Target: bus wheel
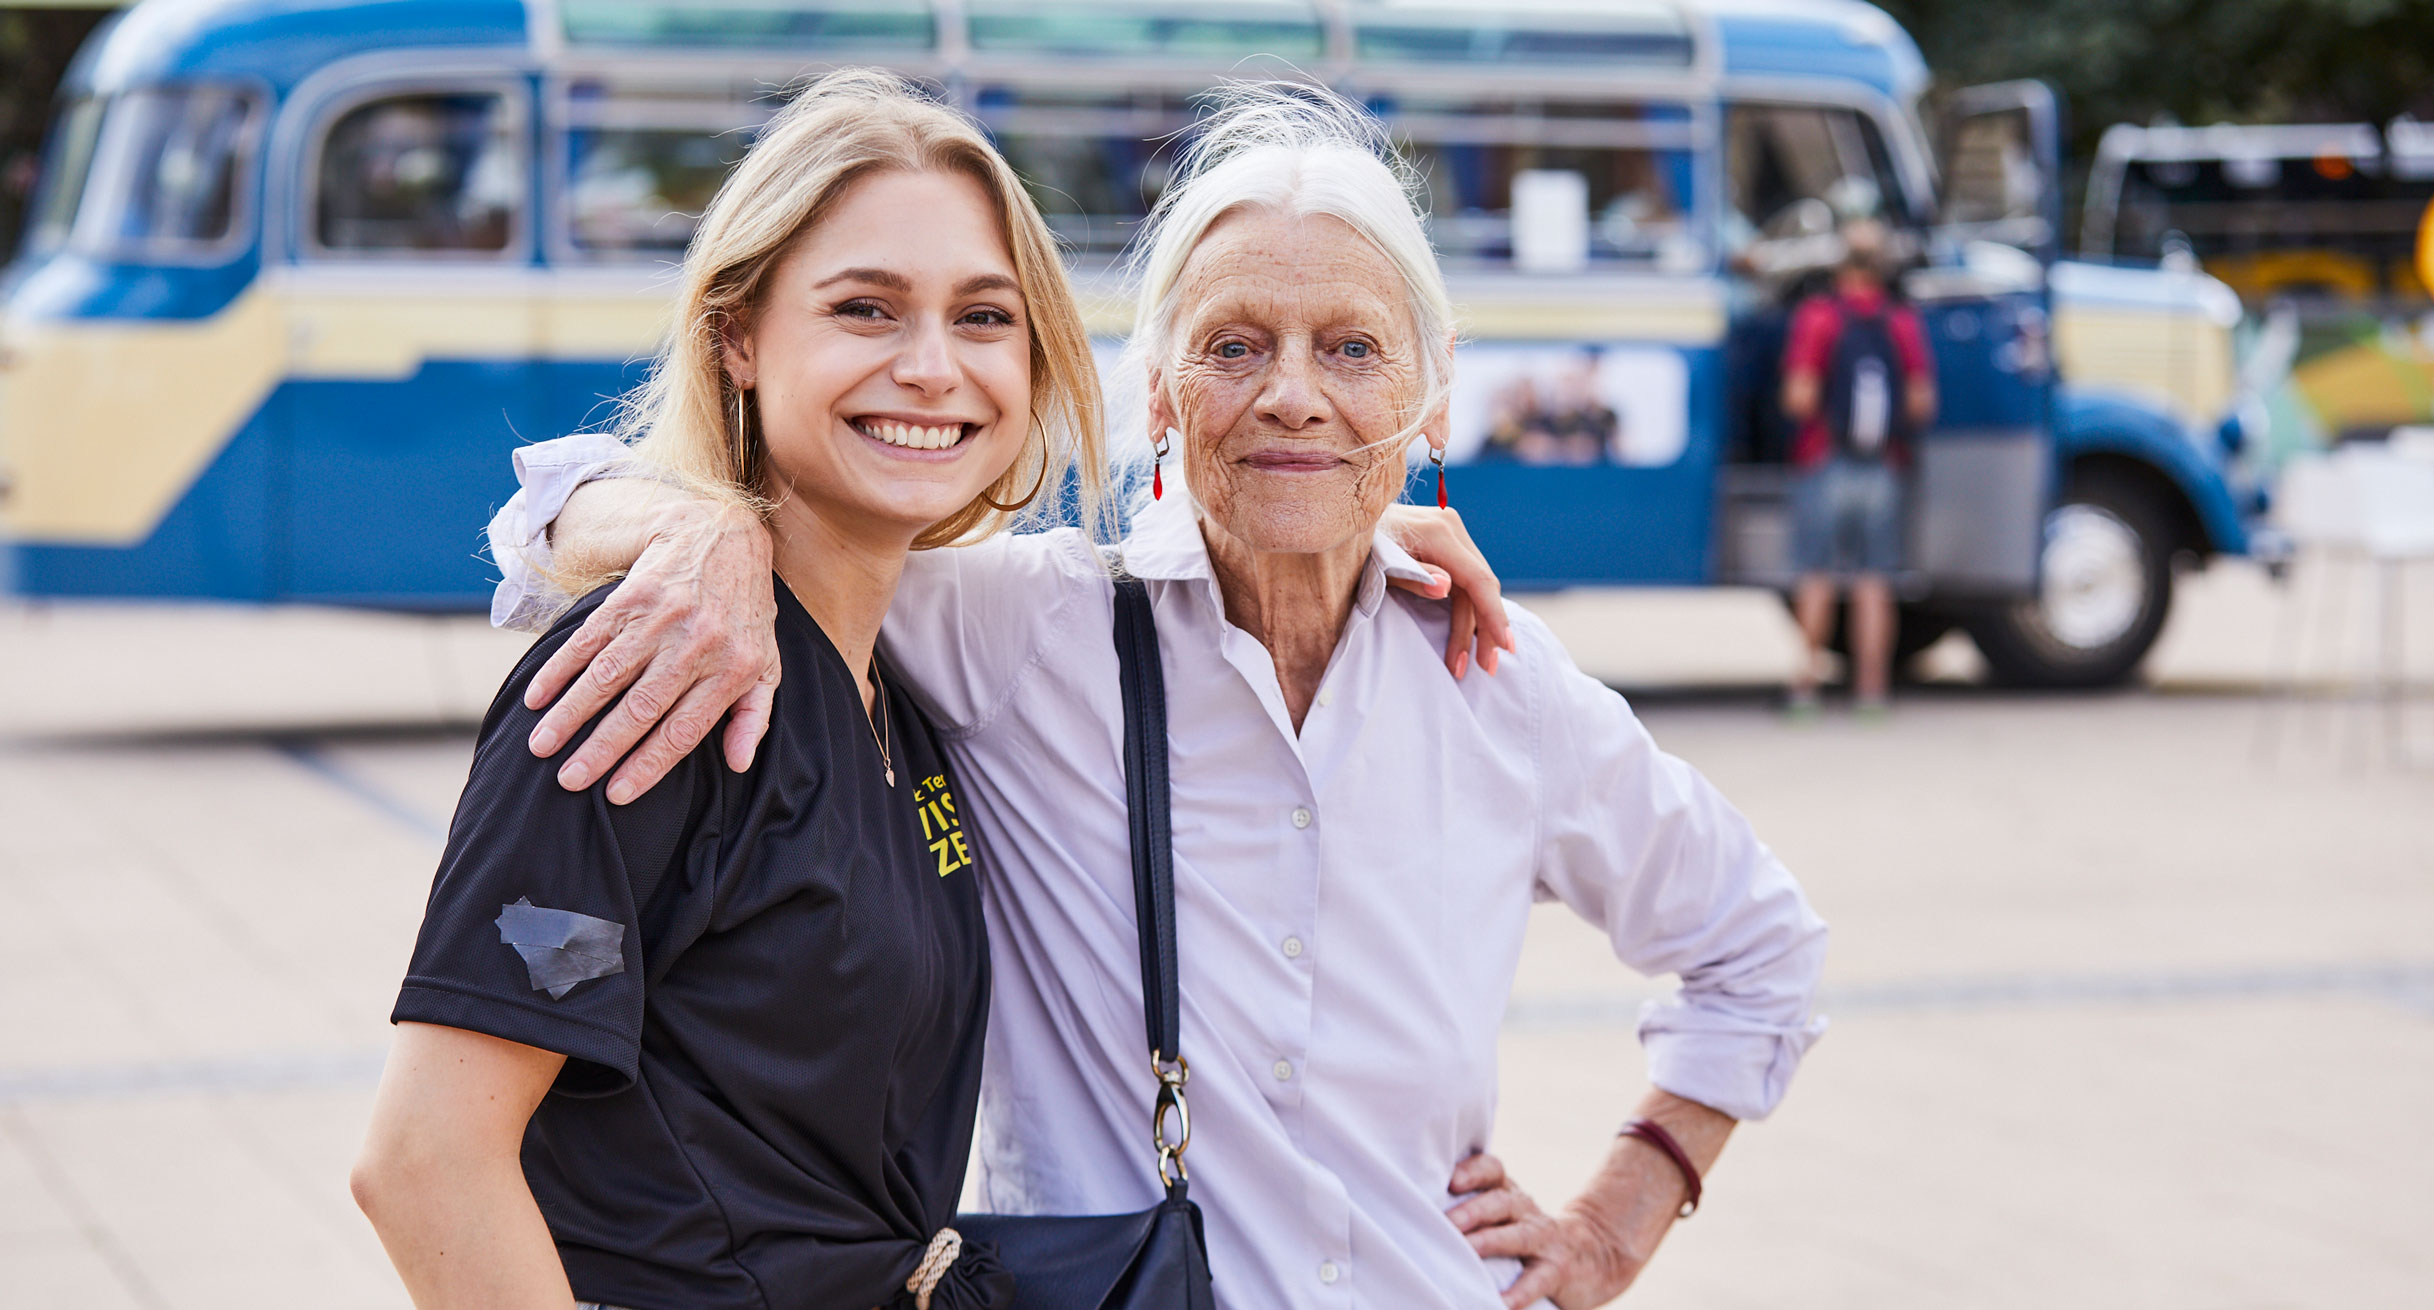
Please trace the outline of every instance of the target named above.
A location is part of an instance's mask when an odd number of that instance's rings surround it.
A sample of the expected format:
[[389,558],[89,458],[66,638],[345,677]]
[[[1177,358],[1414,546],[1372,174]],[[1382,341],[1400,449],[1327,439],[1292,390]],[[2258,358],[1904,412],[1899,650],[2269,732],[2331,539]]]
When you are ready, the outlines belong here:
[[2038,593],[1975,617],[1968,628],[1998,683],[2022,687],[2083,688],[2117,685],[2133,673],[2161,631],[2170,606],[2173,579],[2165,515],[2136,489],[2110,479],[2082,478],[2045,518]]

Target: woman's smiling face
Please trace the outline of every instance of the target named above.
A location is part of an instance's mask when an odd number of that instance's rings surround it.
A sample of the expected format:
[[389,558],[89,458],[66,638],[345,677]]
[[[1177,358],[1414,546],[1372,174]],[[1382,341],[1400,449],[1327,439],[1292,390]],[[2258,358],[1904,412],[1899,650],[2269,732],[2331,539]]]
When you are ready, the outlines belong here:
[[1341,220],[1246,207],[1217,221],[1195,247],[1178,282],[1179,306],[1170,359],[1151,367],[1151,431],[1180,428],[1191,486],[1207,524],[1257,552],[1318,553],[1355,541],[1363,544],[1404,483],[1404,434],[1426,390],[1419,345],[1400,276],[1384,253]]
[[959,173],[887,172],[856,181],[770,272],[747,335],[728,344],[727,365],[738,384],[751,388],[768,454],[766,495],[797,502],[840,529],[876,531],[907,539],[963,508],[1005,473],[1026,441],[1031,405],[1030,331],[1010,251],[993,204],[981,184]]

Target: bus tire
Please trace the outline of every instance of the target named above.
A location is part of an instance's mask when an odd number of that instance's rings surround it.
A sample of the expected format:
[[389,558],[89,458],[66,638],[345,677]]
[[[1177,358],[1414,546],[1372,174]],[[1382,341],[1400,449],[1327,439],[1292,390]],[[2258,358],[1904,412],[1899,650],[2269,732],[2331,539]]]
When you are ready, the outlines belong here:
[[2037,594],[1974,615],[1967,625],[1997,684],[2033,688],[2092,688],[2116,685],[2133,675],[2158,636],[2169,613],[2173,589],[2171,517],[2144,489],[2122,478],[2084,474],[2074,478],[2064,499],[2046,514]]

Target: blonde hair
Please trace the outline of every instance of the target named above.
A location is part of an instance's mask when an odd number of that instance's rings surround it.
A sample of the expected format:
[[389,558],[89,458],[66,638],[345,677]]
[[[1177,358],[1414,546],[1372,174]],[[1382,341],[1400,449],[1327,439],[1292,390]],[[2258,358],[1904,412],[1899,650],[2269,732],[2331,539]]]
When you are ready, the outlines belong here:
[[1004,476],[962,509],[924,531],[912,546],[927,549],[982,540],[1028,513],[1043,516],[1066,503],[1068,471],[1078,473],[1074,493],[1086,518],[1099,512],[1106,478],[1100,388],[1087,334],[1051,234],[1025,187],[975,124],[892,73],[845,68],[814,80],[767,124],[703,213],[683,263],[675,326],[647,381],[626,399],[616,427],[637,455],[698,495],[741,505],[764,517],[771,507],[759,490],[766,452],[724,362],[727,341],[750,330],[767,277],[802,234],[816,226],[854,183],[888,171],[956,173],[976,180],[997,207],[1028,318],[1033,401],[1025,445]]
[[1419,176],[1397,152],[1381,120],[1345,98],[1321,87],[1280,81],[1232,81],[1219,84],[1208,96],[1213,107],[1178,164],[1176,178],[1145,220],[1132,259],[1137,312],[1125,370],[1136,378],[1172,355],[1182,275],[1194,250],[1219,221],[1240,208],[1263,208],[1297,217],[1324,215],[1340,220],[1374,245],[1396,270],[1416,335],[1424,393],[1400,432],[1383,443],[1399,447],[1421,433],[1419,425],[1451,396],[1456,312],[1421,217]]

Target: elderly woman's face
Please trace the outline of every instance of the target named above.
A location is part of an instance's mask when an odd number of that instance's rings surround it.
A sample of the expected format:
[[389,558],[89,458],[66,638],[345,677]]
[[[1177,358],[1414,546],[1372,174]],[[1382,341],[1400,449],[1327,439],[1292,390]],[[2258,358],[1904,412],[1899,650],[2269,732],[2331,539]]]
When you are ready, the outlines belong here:
[[1235,212],[1212,227],[1191,255],[1179,282],[1180,306],[1172,356],[1151,377],[1151,429],[1181,428],[1190,480],[1208,523],[1256,552],[1315,553],[1367,536],[1401,487],[1405,470],[1403,443],[1391,441],[1411,423],[1424,389],[1419,346],[1397,270],[1375,246],[1339,219],[1254,209]]

